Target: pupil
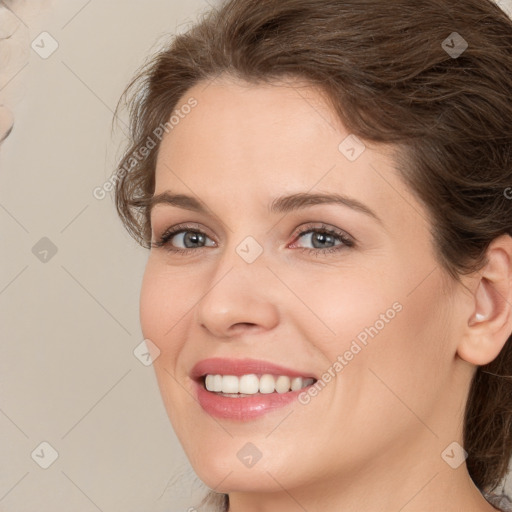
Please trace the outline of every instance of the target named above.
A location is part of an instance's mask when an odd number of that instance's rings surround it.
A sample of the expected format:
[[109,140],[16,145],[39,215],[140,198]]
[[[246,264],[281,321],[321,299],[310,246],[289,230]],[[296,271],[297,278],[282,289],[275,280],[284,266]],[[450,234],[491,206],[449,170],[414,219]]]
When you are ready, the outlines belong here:
[[314,236],[313,239],[313,245],[315,245],[315,241],[319,241],[321,243],[326,243],[326,239],[331,238],[332,238],[332,235],[327,234],[323,233],[317,233],[315,234],[316,238]]
[[187,242],[191,241],[193,243],[191,244],[197,243],[204,237],[199,233],[192,232],[188,232],[185,234],[184,241],[185,244],[188,248]]

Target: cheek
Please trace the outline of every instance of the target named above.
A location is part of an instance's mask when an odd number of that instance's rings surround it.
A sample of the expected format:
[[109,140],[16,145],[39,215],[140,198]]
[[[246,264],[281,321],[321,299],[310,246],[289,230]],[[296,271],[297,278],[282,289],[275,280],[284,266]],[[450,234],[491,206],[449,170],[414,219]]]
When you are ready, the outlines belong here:
[[142,280],[139,305],[140,324],[144,338],[151,340],[160,349],[160,356],[155,362],[155,370],[161,365],[174,369],[176,360],[187,339],[190,328],[190,321],[194,314],[195,307],[204,294],[199,273],[188,271],[184,268],[168,267],[159,255],[150,255]]
[[344,273],[342,277],[330,279],[327,288],[307,279],[301,284],[303,292],[313,306],[313,310],[323,323],[322,334],[313,325],[322,325],[315,319],[306,336],[311,340],[316,340],[316,344],[332,366],[341,355],[343,368],[337,364],[337,369],[343,376],[339,383],[341,394],[346,392],[342,381],[350,382],[350,394],[343,399],[356,402],[361,399],[401,406],[390,390],[395,392],[408,403],[415,403],[419,400],[433,400],[445,384],[453,357],[453,338],[450,327],[448,299],[440,292],[441,284],[439,276],[435,272],[411,293],[414,286],[410,283],[419,283],[427,273],[410,268],[409,275],[405,275],[404,266],[388,267],[386,277],[369,270],[365,273]]
[[[301,280],[293,283],[294,289],[299,297],[303,297],[311,313],[306,312],[309,321],[306,325],[311,325],[311,330],[308,334],[308,339],[315,340],[329,358],[335,360],[337,355],[349,349],[353,340],[357,340],[362,347],[381,332],[387,331],[388,327],[401,313],[400,295],[397,291],[398,287],[389,281],[376,281],[370,272],[363,272],[359,269],[341,269],[338,275],[332,274],[324,278],[317,275],[302,275]],[[304,315],[304,307],[299,303],[295,309]]]
[[367,382],[371,387],[375,400],[387,403],[401,415],[408,415],[404,403],[414,408],[414,412],[425,418],[434,407],[437,399],[441,396],[446,385],[454,355],[451,324],[449,318],[449,305],[439,292],[439,283],[433,275],[431,281],[426,281],[411,294],[401,294],[397,298],[402,308],[374,337],[370,337],[365,351],[364,365],[368,370]]
[[179,287],[179,283],[170,276],[161,265],[156,264],[150,255],[144,274],[142,282],[139,305],[140,323],[144,338],[149,339],[159,347],[162,356],[168,354],[177,343],[169,343],[168,340],[179,340],[180,319],[185,313],[183,301],[178,298],[182,296]]
[[[183,346],[183,341],[186,337],[184,331],[186,324],[184,315],[190,308],[188,301],[184,304],[180,282],[175,280],[166,268],[150,256],[143,277],[141,288],[139,307],[141,328],[144,338],[152,341],[158,348],[160,352],[153,365],[164,404],[174,428],[179,430],[179,425],[175,422],[176,411],[184,411],[190,407],[188,393],[184,393],[182,385],[177,384],[176,378],[181,379],[177,374],[176,364]],[[183,294],[188,298],[185,289]]]

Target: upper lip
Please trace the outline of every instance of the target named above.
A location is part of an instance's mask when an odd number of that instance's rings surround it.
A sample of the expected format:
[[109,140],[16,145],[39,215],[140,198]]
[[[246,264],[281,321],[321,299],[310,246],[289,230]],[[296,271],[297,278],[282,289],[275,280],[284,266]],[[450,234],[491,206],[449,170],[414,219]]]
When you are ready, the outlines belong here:
[[243,359],[213,358],[209,358],[199,361],[192,369],[190,375],[192,379],[197,380],[208,374],[217,375],[215,374],[241,376],[247,374],[271,374],[281,376],[312,378],[316,380],[316,377],[311,372],[296,370],[266,361],[247,358]]

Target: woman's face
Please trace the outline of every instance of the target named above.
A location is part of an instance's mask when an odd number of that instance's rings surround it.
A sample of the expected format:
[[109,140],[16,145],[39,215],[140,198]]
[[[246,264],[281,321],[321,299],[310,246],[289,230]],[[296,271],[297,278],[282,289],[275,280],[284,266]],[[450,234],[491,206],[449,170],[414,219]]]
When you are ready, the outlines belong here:
[[[226,79],[196,85],[179,102],[172,127],[161,142],[156,172],[156,200],[150,216],[154,243],[178,224],[183,230],[150,252],[141,292],[141,323],[144,336],[156,345],[161,352],[153,363],[169,418],[199,478],[218,491],[281,490],[355,474],[363,466],[366,472],[413,467],[418,460],[449,469],[439,455],[459,434],[459,418],[470,370],[456,358],[456,345],[463,323],[454,306],[461,290],[447,278],[435,259],[427,213],[394,170],[390,147],[363,146],[346,131],[315,89],[290,82],[285,85],[248,85]],[[202,388],[204,373],[215,375],[267,374],[316,378],[317,384],[288,393],[259,393],[246,397],[224,396]],[[243,380],[247,395],[266,380],[224,378],[227,392]],[[338,194],[343,201],[307,200],[308,195]],[[189,203],[164,198],[164,193],[190,196]],[[260,361],[254,365],[239,363],[248,359]],[[292,383],[281,377],[279,387]],[[189,205],[195,200],[204,211]],[[285,368],[264,367],[264,362]]]

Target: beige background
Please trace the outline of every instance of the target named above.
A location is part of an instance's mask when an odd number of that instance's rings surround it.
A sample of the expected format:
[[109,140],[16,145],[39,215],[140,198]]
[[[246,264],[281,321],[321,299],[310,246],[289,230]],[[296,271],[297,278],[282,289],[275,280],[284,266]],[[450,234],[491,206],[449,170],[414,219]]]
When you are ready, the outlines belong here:
[[[113,170],[121,133],[111,138],[111,114],[123,89],[134,72],[162,36],[184,30],[200,11],[208,7],[206,0],[99,1],[75,0],[10,1],[0,5],[0,101],[14,113],[15,129],[0,148],[0,321],[2,336],[0,363],[0,512],[114,511],[175,512],[186,511],[205,491],[193,474],[173,433],[162,404],[151,366],[144,366],[132,353],[142,340],[138,315],[138,293],[147,253],[135,244],[116,218],[111,195],[102,200],[93,198],[92,189],[105,183]],[[34,41],[46,52],[52,42],[38,35],[45,30],[58,42],[58,49],[45,60],[29,46]],[[50,448],[38,446],[45,440],[59,453],[55,462],[45,470],[37,464],[50,460]],[[502,6],[512,12],[512,1],[501,1]]]

